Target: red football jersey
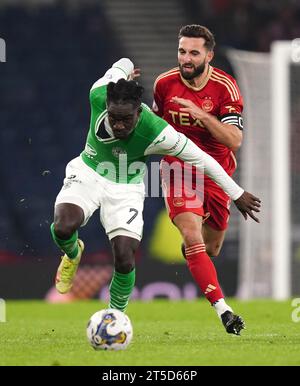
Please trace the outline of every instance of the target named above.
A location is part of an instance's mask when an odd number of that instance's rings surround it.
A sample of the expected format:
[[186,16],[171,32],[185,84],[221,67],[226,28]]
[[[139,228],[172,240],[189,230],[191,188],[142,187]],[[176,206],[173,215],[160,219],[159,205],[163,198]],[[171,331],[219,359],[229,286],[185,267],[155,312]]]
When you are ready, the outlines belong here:
[[227,147],[216,140],[198,119],[191,118],[190,113],[180,112],[180,105],[171,102],[171,98],[176,96],[190,100],[207,112],[215,116],[224,123],[235,125],[241,129],[243,129],[242,119],[241,115],[243,108],[243,101],[238,87],[234,78],[223,71],[219,69],[209,66],[208,72],[200,87],[196,88],[191,86],[186,80],[182,78],[178,67],[162,74],[156,79],[154,86],[154,96],[153,111],[158,115],[162,117],[178,131],[183,133],[204,151],[208,153],[218,161],[229,175],[232,175],[236,167],[236,161],[233,152]]

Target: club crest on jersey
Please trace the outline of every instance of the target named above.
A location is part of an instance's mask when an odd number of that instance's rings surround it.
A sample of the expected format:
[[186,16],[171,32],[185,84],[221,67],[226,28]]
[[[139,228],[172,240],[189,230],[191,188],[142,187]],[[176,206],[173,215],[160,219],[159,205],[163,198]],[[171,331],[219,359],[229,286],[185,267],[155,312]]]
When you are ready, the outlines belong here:
[[183,198],[179,197],[177,197],[173,199],[173,205],[176,207],[180,207],[184,206],[185,202]]
[[120,147],[114,147],[112,150],[112,154],[115,158],[119,158],[120,155],[124,155],[127,154],[127,151],[124,149]]
[[204,111],[209,112],[213,110],[214,105],[211,99],[206,99],[202,102],[202,106],[201,106]]

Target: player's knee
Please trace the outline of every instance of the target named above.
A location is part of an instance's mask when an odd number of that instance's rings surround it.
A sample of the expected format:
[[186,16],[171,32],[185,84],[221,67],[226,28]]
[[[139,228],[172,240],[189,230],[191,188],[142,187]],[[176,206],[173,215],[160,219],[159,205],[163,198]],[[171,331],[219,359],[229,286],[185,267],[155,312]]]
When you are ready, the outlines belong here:
[[117,243],[113,245],[113,251],[115,262],[115,268],[117,272],[122,273],[127,273],[131,272],[134,268],[135,266],[135,262],[134,249],[130,247],[124,248],[124,246]]
[[201,233],[193,230],[194,229],[182,227],[181,230],[180,229],[184,241],[185,247],[190,247],[196,244],[203,243],[203,239]]
[[77,222],[73,221],[65,221],[61,219],[56,219],[54,222],[54,230],[57,237],[63,240],[66,240],[70,238],[78,228],[78,226]]
[[115,270],[120,273],[126,274],[132,271],[135,267],[135,261],[134,256],[131,255],[125,252],[124,253],[116,254],[115,255]]
[[84,213],[82,208],[78,206],[73,204],[64,203],[58,205],[55,207],[54,222],[54,231],[58,238],[65,239],[69,239],[73,235],[75,231],[77,231],[84,220]]
[[220,243],[208,243],[210,244],[206,244],[206,250],[207,254],[211,257],[215,257],[219,256],[222,246],[222,244]]
[[118,236],[112,240],[111,244],[115,262],[115,268],[117,272],[126,274],[132,271],[135,267],[135,254],[137,249],[139,245],[138,241],[130,238],[121,236]]

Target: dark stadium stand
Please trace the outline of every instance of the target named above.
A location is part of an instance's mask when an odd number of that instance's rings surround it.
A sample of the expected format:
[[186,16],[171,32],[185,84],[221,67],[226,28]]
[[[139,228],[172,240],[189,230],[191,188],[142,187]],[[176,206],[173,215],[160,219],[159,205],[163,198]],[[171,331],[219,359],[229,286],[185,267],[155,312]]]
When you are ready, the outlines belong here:
[[[0,171],[1,184],[0,195],[0,251],[14,251],[16,255],[41,256],[53,255],[58,252],[50,239],[49,224],[52,220],[53,204],[61,185],[67,161],[79,154],[83,147],[89,124],[89,111],[88,96],[90,85],[118,58],[112,53],[121,51],[99,6],[92,5],[75,10],[71,10],[62,6],[45,6],[36,8],[9,6],[1,9],[0,16],[1,36],[6,37],[8,64],[0,67],[0,109],[1,125],[0,136],[1,140]],[[91,234],[100,233],[98,238],[90,237],[88,244],[91,250],[100,248],[104,235],[99,232],[98,220],[88,229]]]

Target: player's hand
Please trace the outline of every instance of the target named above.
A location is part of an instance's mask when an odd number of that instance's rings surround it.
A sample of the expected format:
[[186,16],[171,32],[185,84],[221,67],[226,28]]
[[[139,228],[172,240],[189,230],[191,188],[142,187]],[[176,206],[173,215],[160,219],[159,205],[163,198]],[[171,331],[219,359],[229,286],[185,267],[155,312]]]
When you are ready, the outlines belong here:
[[200,108],[200,107],[195,104],[190,100],[183,98],[181,98],[176,96],[171,98],[171,102],[176,103],[182,106],[184,106],[179,110],[182,112],[186,112],[190,114],[194,119],[200,119],[204,118],[207,113]]
[[242,214],[246,221],[248,215],[255,221],[259,223],[259,219],[255,216],[253,212],[260,212],[261,202],[261,200],[250,193],[245,191],[238,199],[234,201],[235,204],[238,209]]
[[130,75],[129,74],[128,80],[133,80],[141,75],[141,70],[139,68],[135,68]]

